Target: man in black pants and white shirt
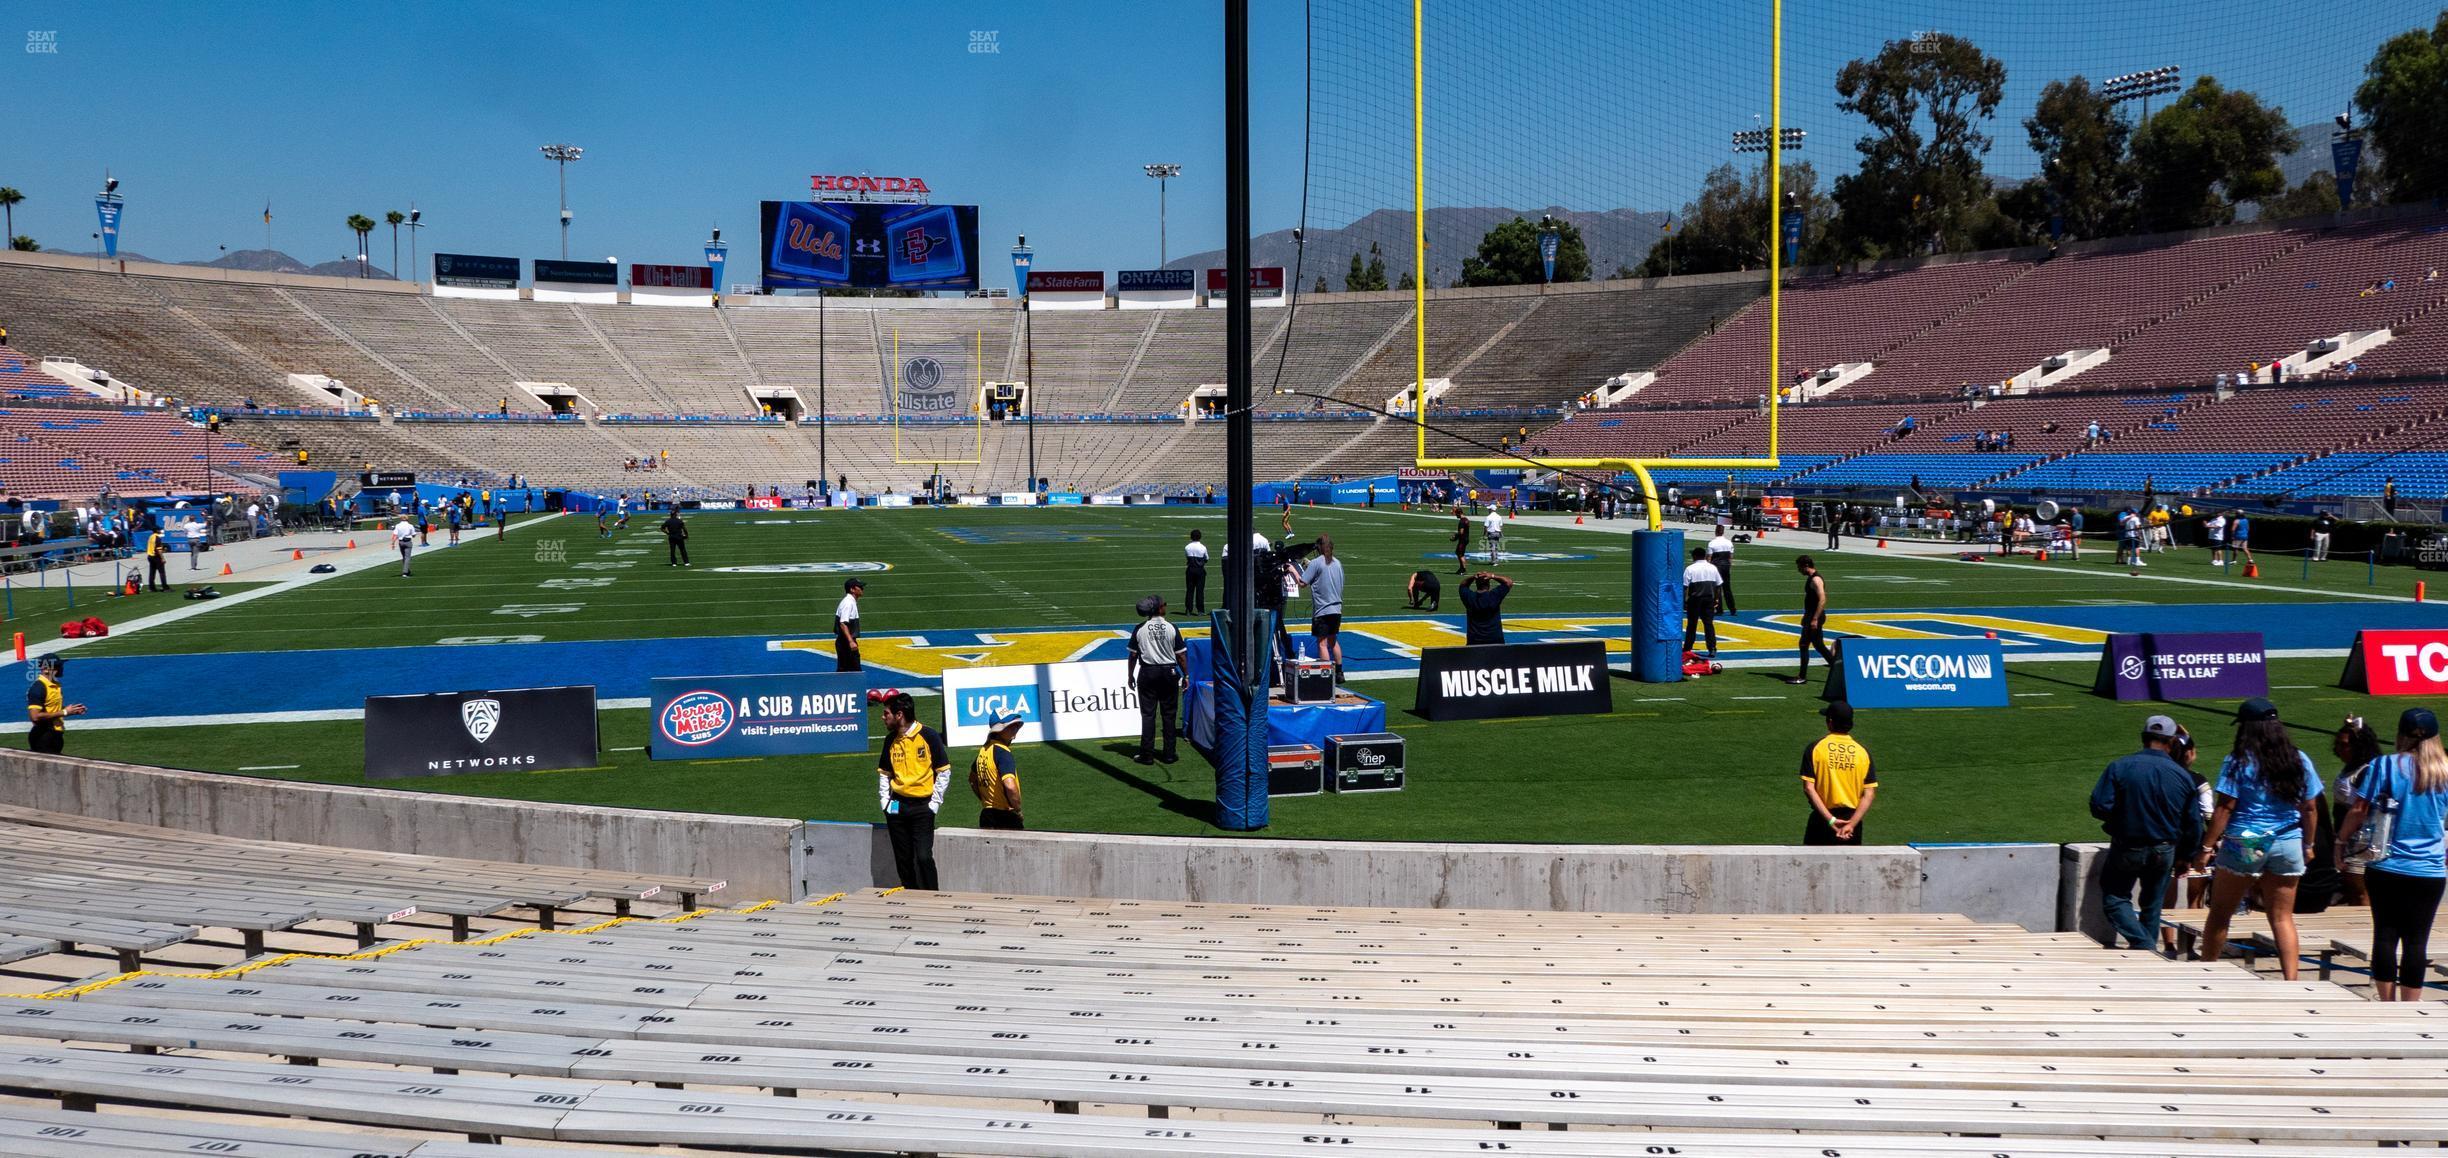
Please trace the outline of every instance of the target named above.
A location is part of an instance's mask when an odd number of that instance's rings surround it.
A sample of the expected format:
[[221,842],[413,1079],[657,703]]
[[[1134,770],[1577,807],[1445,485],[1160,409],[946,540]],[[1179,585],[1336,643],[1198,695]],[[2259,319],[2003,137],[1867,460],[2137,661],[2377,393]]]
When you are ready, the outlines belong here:
[[[1165,605],[1160,596],[1150,595],[1141,599],[1135,608],[1144,620],[1131,634],[1127,668],[1128,679],[1138,695],[1141,723],[1140,743],[1135,762],[1146,766],[1159,760],[1166,764],[1177,763],[1176,744],[1178,711],[1182,680],[1180,662],[1182,635],[1165,617]],[[1162,725],[1162,754],[1155,752],[1157,729]]]
[[1707,543],[1707,559],[1720,575],[1719,598],[1722,613],[1730,618],[1738,613],[1732,581],[1733,543],[1728,526],[1722,521],[1718,524],[1715,535]]
[[1189,532],[1189,540],[1185,545],[1185,614],[1207,614],[1205,592],[1209,552],[1202,540],[1202,532],[1196,528]]
[[834,617],[835,651],[837,659],[837,672],[862,671],[863,667],[860,649],[860,615],[859,602],[863,594],[863,581],[855,577],[844,582],[844,597],[838,602]]

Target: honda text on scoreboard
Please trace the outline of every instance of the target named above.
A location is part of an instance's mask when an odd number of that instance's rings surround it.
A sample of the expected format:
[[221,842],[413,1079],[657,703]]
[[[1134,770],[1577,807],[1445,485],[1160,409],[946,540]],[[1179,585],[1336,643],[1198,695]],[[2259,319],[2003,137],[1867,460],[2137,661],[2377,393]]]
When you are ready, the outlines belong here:
[[845,288],[976,290],[979,285],[978,211],[976,206],[856,202],[795,202],[763,201],[760,216],[763,283],[765,290]]

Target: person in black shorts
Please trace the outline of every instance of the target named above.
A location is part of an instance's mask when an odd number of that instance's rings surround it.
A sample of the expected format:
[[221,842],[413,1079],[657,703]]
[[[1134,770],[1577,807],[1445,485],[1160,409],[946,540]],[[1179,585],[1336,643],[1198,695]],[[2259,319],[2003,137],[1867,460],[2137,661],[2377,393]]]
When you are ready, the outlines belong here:
[[1470,525],[1468,517],[1463,508],[1458,504],[1452,509],[1456,520],[1451,534],[1457,565],[1455,574],[1464,574],[1467,569],[1467,553],[1470,534]]
[[1801,555],[1796,557],[1796,567],[1804,578],[1803,609],[1801,619],[1798,651],[1799,663],[1797,674],[1785,680],[1789,685],[1806,684],[1808,663],[1814,651],[1830,666],[1837,664],[1837,657],[1823,636],[1827,611],[1825,583],[1811,556]]
[[1441,600],[1441,580],[1434,572],[1424,569],[1413,572],[1406,583],[1407,609],[1418,609],[1437,610]]

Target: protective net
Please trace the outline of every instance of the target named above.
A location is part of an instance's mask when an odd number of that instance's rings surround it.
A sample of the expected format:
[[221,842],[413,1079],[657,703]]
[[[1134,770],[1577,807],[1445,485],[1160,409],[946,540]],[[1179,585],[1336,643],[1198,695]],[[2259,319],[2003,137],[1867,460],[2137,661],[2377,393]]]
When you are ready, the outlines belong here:
[[989,378],[985,333],[963,328],[924,329],[895,327],[886,334],[894,431],[894,461],[899,464],[976,465],[983,461],[983,391]]

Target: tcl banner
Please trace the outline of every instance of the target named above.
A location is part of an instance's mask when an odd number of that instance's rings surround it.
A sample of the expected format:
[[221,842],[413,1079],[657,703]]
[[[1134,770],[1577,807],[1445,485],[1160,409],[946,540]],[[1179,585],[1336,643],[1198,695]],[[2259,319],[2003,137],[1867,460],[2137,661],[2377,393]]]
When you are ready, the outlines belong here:
[[865,676],[854,672],[664,678],[650,679],[650,757],[657,760],[776,755],[827,754],[864,751],[867,746]]
[[633,263],[630,267],[630,283],[634,287],[713,289],[716,283],[711,267]]
[[2009,705],[2001,644],[1995,639],[1917,639],[1889,640],[1849,638],[1840,641],[1838,661],[1823,694],[1825,699],[1844,699],[1856,708],[2004,707]]
[[2360,630],[2349,656],[2340,685],[2348,690],[2378,695],[2448,694],[2448,629]]
[[[1279,298],[1284,294],[1284,267],[1250,267],[1248,283],[1252,299]],[[1225,268],[1210,268],[1206,270],[1206,284],[1209,295],[1219,297],[1226,294],[1229,285],[1228,272]]]
[[596,689],[592,686],[555,687],[417,695],[367,697],[364,702],[364,775],[369,779],[592,767],[598,756]]
[[1031,269],[1027,277],[1027,292],[1032,295],[1043,293],[1104,293],[1104,275],[1102,271],[1052,271]]
[[1140,725],[1138,696],[1127,678],[1127,660],[1098,661],[946,670],[943,677],[945,731],[952,744],[969,747],[985,742],[988,721],[1000,712],[1018,713],[1024,721],[1017,738],[1023,742],[1106,738],[1137,735]]
[[1492,644],[1423,649],[1413,711],[1431,721],[1573,714],[1602,714],[1611,711],[1611,686],[1603,642],[1594,640],[1536,644]]
[[2260,632],[2231,633],[2151,633],[2110,635],[2095,677],[2095,692],[2121,700],[2243,699],[2268,694],[2265,646]]
[[767,510],[782,509],[785,504],[784,500],[776,496],[748,496],[742,504],[745,509],[756,510]]

